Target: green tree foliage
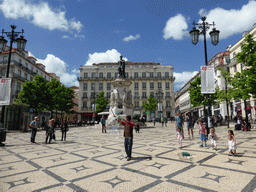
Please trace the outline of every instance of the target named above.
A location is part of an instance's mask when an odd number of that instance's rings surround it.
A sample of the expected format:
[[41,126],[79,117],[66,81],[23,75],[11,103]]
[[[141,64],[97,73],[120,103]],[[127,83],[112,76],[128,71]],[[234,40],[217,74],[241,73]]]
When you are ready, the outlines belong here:
[[151,111],[149,112],[154,111],[155,111],[157,107],[157,102],[156,97],[155,99],[152,95],[152,93],[147,100],[147,102],[142,104],[144,108],[145,111]]
[[40,111],[48,109],[47,108],[48,102],[47,98],[46,100],[48,94],[47,91],[47,82],[42,76],[36,75],[35,74],[34,81],[27,81],[23,84],[22,85],[22,89],[19,93],[18,95],[18,99],[14,99],[15,103],[22,103],[29,104],[31,108],[32,108],[35,110],[36,114]]
[[24,103],[30,105],[30,107],[34,109],[37,113],[40,111],[46,110],[50,110],[51,111],[56,110],[67,113],[70,113],[74,105],[73,101],[74,97],[74,91],[71,89],[61,84],[57,79],[53,79],[49,82],[46,81],[42,76],[36,75],[33,81],[27,81],[22,85],[22,89],[18,95],[18,99],[15,100],[15,103]]
[[102,92],[104,91],[100,92],[96,100],[95,99],[96,107],[96,113],[98,113],[104,111],[109,103],[108,99],[105,97],[104,96],[104,92]]
[[[240,63],[246,65],[246,69],[242,70],[241,73],[237,72],[234,76],[234,78],[232,82],[233,90],[234,88],[233,95],[234,99],[241,99],[244,101],[245,109],[247,108],[246,100],[250,98],[251,96],[256,97],[256,41],[253,40],[253,35],[251,34],[247,34],[249,35],[246,35],[244,43],[241,44],[241,48],[242,50],[241,52],[237,54],[236,59],[237,59],[237,63]],[[246,122],[248,122],[248,114],[247,110],[245,110],[246,114]]]
[[[203,105],[204,107],[207,106],[207,95],[205,94],[201,94],[201,77],[196,77],[194,81],[192,82],[190,82],[191,88],[189,88],[190,99],[190,103],[191,103],[193,107],[199,106]],[[217,87],[216,90],[214,94],[210,94],[209,97],[210,103],[214,105],[218,103],[217,100],[217,94],[219,90]]]

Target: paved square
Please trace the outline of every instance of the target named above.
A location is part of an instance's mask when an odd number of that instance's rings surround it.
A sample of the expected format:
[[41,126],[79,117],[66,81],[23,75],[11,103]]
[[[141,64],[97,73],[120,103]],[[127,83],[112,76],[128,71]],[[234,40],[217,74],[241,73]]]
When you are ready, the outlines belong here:
[[[228,156],[227,141],[227,130],[224,126],[216,129],[216,133],[220,139],[217,151],[211,149],[209,141],[207,147],[199,148],[200,143],[197,125],[195,128],[195,140],[189,140],[185,131],[185,139],[183,143],[184,148],[180,150],[178,142],[175,138],[176,133],[174,129],[174,124],[169,123],[168,127],[163,127],[159,124],[154,128],[150,122],[147,128],[140,129],[140,133],[134,133],[134,137],[133,150],[132,154],[133,158],[131,161],[126,161],[123,141],[123,130],[116,131],[110,130],[105,134],[101,133],[100,125],[85,127],[79,127],[71,128],[67,135],[67,141],[60,141],[61,133],[58,129],[56,133],[57,141],[53,141],[52,144],[45,144],[45,131],[38,131],[36,138],[36,144],[30,144],[30,133],[8,133],[5,147],[0,147],[0,191],[92,191],[123,191],[226,191],[256,191],[256,129],[249,132],[235,131],[238,146],[237,153],[237,157]],[[179,160],[178,154],[182,152],[189,152],[193,157],[192,161]]]

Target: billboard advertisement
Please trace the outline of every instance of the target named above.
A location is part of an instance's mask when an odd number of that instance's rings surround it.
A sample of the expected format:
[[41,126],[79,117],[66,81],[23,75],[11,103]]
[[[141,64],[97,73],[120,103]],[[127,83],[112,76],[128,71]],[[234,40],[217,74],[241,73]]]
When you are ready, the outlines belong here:
[[201,93],[204,94],[211,94],[215,93],[215,86],[214,71],[214,67],[210,66],[201,66]]
[[8,105],[10,104],[11,90],[11,78],[0,78],[0,105]]

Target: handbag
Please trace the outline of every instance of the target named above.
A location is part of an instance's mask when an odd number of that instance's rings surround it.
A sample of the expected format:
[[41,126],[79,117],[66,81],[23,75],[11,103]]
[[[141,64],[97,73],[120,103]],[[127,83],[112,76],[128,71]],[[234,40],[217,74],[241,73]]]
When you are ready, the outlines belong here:
[[56,138],[54,133],[52,137],[56,142]]

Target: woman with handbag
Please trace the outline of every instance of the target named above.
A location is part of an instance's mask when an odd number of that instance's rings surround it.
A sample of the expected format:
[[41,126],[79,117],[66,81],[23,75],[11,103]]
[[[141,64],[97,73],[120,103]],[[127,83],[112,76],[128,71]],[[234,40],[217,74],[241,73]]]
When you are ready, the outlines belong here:
[[66,133],[69,129],[68,130],[68,126],[65,119],[64,121],[63,119],[61,126],[62,136],[61,141],[63,141],[63,138],[65,142],[66,140]]
[[46,145],[49,137],[49,145],[52,139],[53,139],[54,129],[54,119],[50,119],[52,120],[49,120],[49,122],[46,127],[46,138],[45,143]]

